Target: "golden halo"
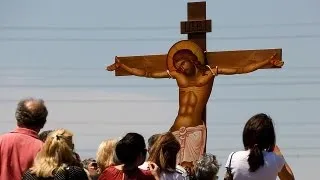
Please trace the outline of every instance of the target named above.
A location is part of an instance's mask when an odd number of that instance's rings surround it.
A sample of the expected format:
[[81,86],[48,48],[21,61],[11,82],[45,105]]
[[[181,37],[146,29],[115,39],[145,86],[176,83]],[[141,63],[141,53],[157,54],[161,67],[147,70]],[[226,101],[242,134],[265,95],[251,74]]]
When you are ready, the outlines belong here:
[[178,51],[183,49],[187,49],[192,51],[197,57],[199,62],[203,65],[205,64],[205,58],[203,50],[195,43],[193,41],[189,40],[181,40],[176,43],[170,48],[168,53],[167,56],[167,67],[169,71],[174,71],[177,69],[174,67],[173,58],[174,54]]

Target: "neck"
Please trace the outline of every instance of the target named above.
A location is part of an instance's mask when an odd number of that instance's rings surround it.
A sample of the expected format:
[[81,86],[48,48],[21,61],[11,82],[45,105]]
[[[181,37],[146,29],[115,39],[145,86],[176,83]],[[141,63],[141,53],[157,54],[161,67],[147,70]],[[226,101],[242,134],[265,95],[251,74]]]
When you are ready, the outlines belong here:
[[38,133],[40,132],[41,128],[31,127],[27,127],[23,125],[18,125],[19,128],[23,128],[32,130]]
[[196,79],[198,75],[198,73],[194,72],[196,73],[189,73],[191,74],[183,73],[183,75],[189,79],[193,80],[191,79]]
[[122,168],[125,172],[126,170],[129,171],[138,169],[138,167],[134,165],[122,165]]

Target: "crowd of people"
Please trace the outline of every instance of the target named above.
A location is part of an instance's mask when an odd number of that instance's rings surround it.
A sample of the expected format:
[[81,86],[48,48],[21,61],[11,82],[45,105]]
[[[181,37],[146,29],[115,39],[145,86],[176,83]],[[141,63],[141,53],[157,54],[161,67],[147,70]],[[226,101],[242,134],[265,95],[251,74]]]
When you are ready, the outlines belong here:
[[204,153],[198,161],[194,163],[193,168],[185,168],[177,164],[177,156],[181,148],[179,142],[171,132],[164,132],[150,136],[146,144],[145,139],[141,134],[134,132],[129,132],[120,139],[108,139],[102,142],[97,150],[96,157],[82,160],[78,153],[75,152],[73,140],[73,132],[64,128],[46,131],[41,131],[45,125],[48,113],[44,100],[33,98],[28,98],[20,101],[18,104],[15,115],[17,123],[17,129],[0,136],[0,180],[122,180],[138,179],[145,180],[215,180],[219,179],[232,180],[274,180],[278,177],[282,180],[293,180],[294,176],[290,167],[286,162],[284,157],[276,143],[276,136],[272,119],[267,115],[262,113],[254,115],[246,123],[243,132],[243,141],[244,149],[231,153],[225,165],[225,176],[220,178],[217,175],[220,168],[220,164],[215,155]]

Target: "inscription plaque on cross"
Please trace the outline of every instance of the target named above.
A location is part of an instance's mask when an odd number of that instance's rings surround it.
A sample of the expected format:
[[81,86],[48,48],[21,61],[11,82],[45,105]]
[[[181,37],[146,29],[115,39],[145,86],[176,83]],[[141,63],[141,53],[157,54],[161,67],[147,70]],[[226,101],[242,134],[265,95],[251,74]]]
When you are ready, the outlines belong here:
[[188,21],[181,22],[181,34],[188,34],[188,40],[183,40],[175,43],[169,50],[167,54],[135,56],[115,56],[115,63],[105,68],[109,71],[115,71],[115,76],[125,76],[132,75],[150,78],[171,78],[175,80],[179,89],[179,107],[177,115],[170,129],[170,130],[180,143],[181,148],[178,154],[177,160],[179,164],[185,167],[192,167],[202,154],[204,153],[207,139],[206,116],[206,105],[210,97],[215,77],[218,75],[228,75],[249,73],[259,69],[276,68],[281,68],[283,65],[281,49],[270,49],[248,50],[209,52],[206,51],[206,33],[211,31],[211,20],[206,20],[206,2],[190,2],[188,5]]

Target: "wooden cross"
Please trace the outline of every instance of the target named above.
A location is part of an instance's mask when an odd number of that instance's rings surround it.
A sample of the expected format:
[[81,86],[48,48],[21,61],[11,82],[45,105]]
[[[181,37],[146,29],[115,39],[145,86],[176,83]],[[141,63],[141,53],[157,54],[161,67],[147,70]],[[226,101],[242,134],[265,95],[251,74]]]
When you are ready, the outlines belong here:
[[[206,53],[206,63],[213,66],[234,68],[238,68],[243,67],[247,65],[253,61],[261,61],[268,57],[270,57],[273,53],[277,53],[276,58],[281,61],[282,57],[282,49],[264,49],[262,50],[249,50],[231,51],[209,52]],[[194,42],[201,48],[206,52],[206,33],[212,30],[211,20],[206,20],[206,2],[188,2],[188,21],[181,21],[181,34],[188,34],[188,39]],[[167,66],[166,62],[167,54],[163,54],[159,55],[132,56],[122,57],[117,57],[120,61],[128,66],[138,68],[148,68],[148,71],[162,71],[167,70]],[[115,76],[127,76],[131,74],[124,70],[120,68],[115,71]],[[206,123],[206,111],[204,108],[203,115],[203,119]],[[275,68],[271,64],[261,68]]]
[[[199,47],[204,55],[204,65],[208,65],[211,72],[214,73],[210,67],[217,67],[220,69],[237,69],[239,73],[247,73],[252,71],[245,72],[240,71],[253,64],[260,64],[256,69],[277,68],[281,67],[283,65],[277,66],[271,63],[264,63],[262,66],[260,62],[268,62],[268,58],[273,58],[282,62],[282,49],[271,49],[249,50],[230,51],[210,52],[206,52],[206,33],[211,31],[211,20],[206,20],[206,2],[190,2],[188,5],[188,21],[181,22],[181,34],[188,34],[188,41],[191,41]],[[116,57],[116,63],[108,67],[108,70],[115,70],[115,76],[126,76],[131,75],[134,71],[136,76],[140,76],[153,77],[149,75],[153,73],[155,78],[162,78],[171,76],[169,70],[168,74],[164,73],[168,70],[167,58],[168,60],[170,53],[169,54],[134,56]],[[180,110],[184,96],[189,96],[189,101],[203,101],[204,106],[201,105],[201,110],[195,110],[198,115],[202,117],[197,116],[206,125],[206,104],[211,92],[214,80],[214,77],[206,83],[205,87],[199,87],[199,84],[191,85],[190,89],[180,86],[178,81],[179,91],[179,111],[178,116],[182,114]],[[123,66],[114,68],[115,64],[120,62],[127,67],[127,69]],[[174,124],[170,130],[176,132],[177,128]],[[192,126],[186,125],[185,129],[179,129],[179,133]],[[204,140],[201,141],[206,145],[206,136],[203,136]],[[206,95],[199,93],[199,88],[201,91],[205,91]],[[225,73],[228,74],[238,74],[236,73]],[[182,148],[185,148],[185,145],[181,145]],[[206,151],[204,147],[202,151]],[[195,116],[189,116],[192,117],[197,117]]]

